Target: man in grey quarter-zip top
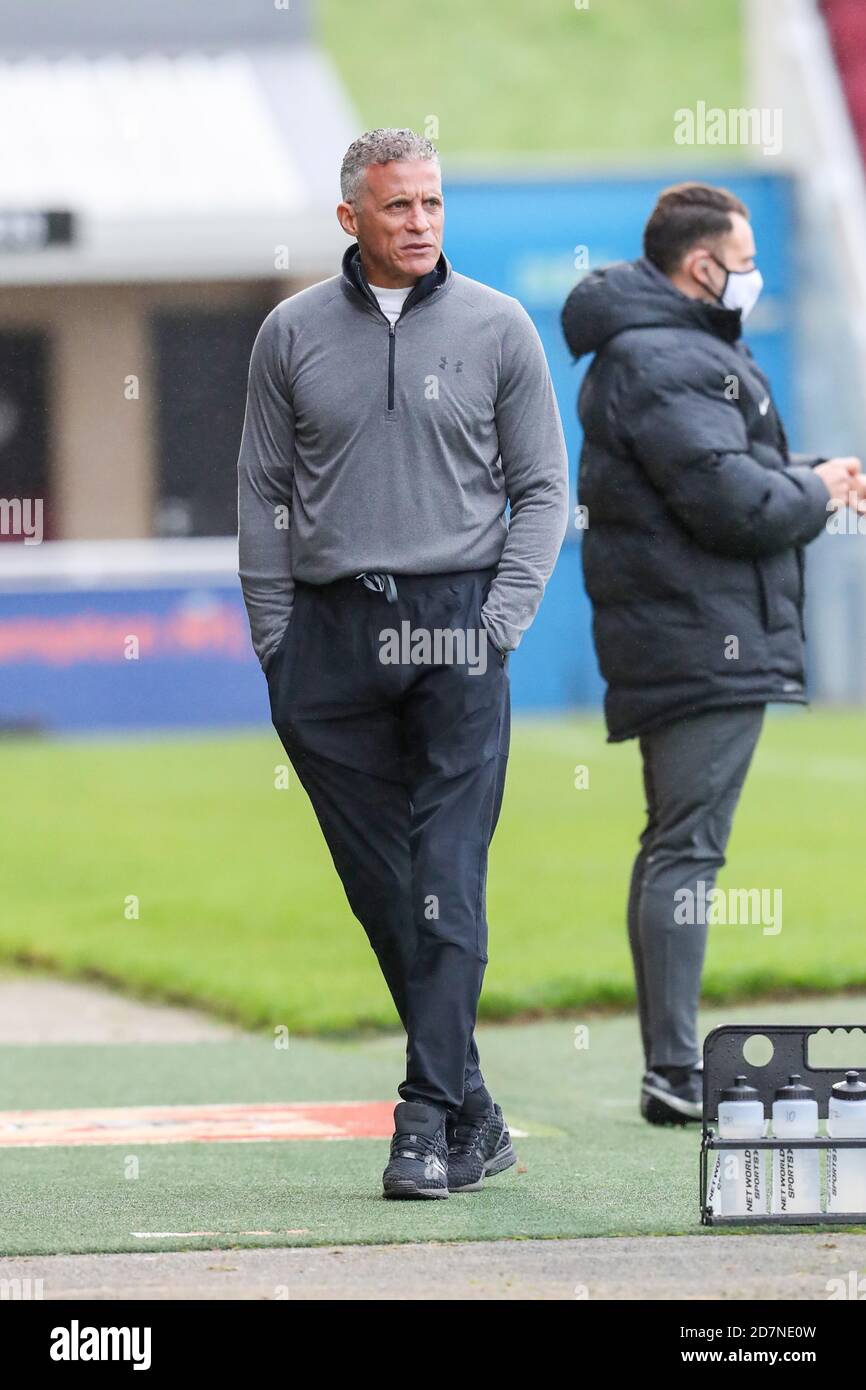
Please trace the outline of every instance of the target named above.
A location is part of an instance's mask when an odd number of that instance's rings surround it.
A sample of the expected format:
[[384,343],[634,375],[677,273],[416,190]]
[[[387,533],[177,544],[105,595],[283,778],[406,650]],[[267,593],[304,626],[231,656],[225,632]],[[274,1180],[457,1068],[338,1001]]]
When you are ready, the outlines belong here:
[[239,570],[255,650],[266,673],[273,725],[312,804],[352,909],[367,933],[407,1034],[407,1064],[383,1186],[387,1197],[437,1198],[472,1189],[516,1161],[505,1120],[483,1082],[474,1030],[487,953],[486,858],[502,800],[510,727],[508,656],[533,621],[567,524],[567,460],[559,415],[540,338],[519,302],[455,272],[441,250],[445,209],[435,146],[408,129],[367,132],[350,146],[343,161],[338,219],[354,242],[345,253],[341,274],[283,300],[267,316],[253,346],[239,464]]

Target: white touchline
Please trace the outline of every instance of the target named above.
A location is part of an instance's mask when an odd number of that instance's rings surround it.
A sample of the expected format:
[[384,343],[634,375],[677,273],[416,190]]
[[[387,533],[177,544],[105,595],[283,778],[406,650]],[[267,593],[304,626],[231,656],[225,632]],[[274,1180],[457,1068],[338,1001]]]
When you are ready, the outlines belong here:
[[261,1236],[270,1235],[275,1236],[309,1234],[309,1228],[299,1228],[284,1230],[269,1230],[193,1231],[179,1232],[175,1231],[153,1232],[130,1232],[131,1237],[143,1239],[188,1238],[233,1236]]

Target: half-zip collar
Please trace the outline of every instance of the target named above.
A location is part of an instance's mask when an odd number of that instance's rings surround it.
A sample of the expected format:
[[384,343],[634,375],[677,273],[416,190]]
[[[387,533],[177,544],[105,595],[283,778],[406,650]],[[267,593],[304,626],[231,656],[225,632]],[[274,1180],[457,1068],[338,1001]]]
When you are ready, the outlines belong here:
[[371,289],[362,268],[359,244],[355,243],[346,250],[342,262],[342,286],[345,292],[353,298],[362,297],[371,310],[388,325],[389,334],[387,374],[387,396],[386,415],[390,418],[395,418],[395,335],[396,323],[402,320],[408,311],[449,287],[451,280],[451,267],[443,252],[432,270],[418,280],[407,297],[397,321],[392,323],[383,312],[375,295]]
[[[373,292],[370,288],[362,267],[359,246],[357,242],[347,248],[342,260],[342,283],[344,290],[352,296],[359,295],[373,308],[378,316],[385,317]],[[420,277],[405,300],[400,319],[411,309],[434,294],[446,288],[451,280],[451,265],[442,252],[434,268],[424,276]]]

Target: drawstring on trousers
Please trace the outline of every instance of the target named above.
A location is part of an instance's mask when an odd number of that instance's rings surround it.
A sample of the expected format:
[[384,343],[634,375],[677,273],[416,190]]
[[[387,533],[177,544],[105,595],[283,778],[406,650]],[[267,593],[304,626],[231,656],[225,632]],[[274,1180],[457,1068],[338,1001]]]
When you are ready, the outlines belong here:
[[369,589],[375,592],[384,593],[389,604],[397,601],[398,595],[394,577],[391,573],[363,572],[354,577],[359,580]]

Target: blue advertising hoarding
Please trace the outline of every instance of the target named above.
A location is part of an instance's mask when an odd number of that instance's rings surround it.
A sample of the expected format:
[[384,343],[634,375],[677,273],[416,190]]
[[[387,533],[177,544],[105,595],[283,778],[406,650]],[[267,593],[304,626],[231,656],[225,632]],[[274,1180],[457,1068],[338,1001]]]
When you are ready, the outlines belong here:
[[[568,291],[587,270],[641,255],[642,230],[659,192],[684,174],[637,178],[612,176],[578,179],[446,182],[446,252],[457,270],[518,298],[532,316],[546,349],[565,430],[574,498],[581,435],[576,413],[577,392],[590,358],[575,364],[563,340],[558,317]],[[537,619],[510,663],[515,708],[538,711],[598,704],[604,691],[591,642],[591,615],[581,576],[579,531],[572,524]],[[783,418],[797,426],[793,416],[793,185],[789,179],[773,175],[697,171],[687,177],[726,185],[746,203],[751,213],[765,290],[749,324],[748,341],[758,361],[770,377]]]
[[[0,725],[75,731],[128,728],[209,727],[264,724],[269,718],[266,686],[249,644],[246,616],[232,562],[220,571],[152,574],[144,581],[26,583],[4,578],[0,554]],[[643,225],[659,191],[674,177],[605,177],[446,181],[446,252],[457,270],[518,298],[531,314],[547,351],[567,438],[573,495],[580,436],[575,407],[578,387],[587,363],[573,364],[560,333],[559,316],[566,294],[585,270],[639,255]],[[591,616],[581,577],[579,532],[572,524],[537,620],[510,662],[514,710],[542,712],[599,704],[603,691],[591,643]],[[783,416],[797,429],[793,414],[793,190],[790,181],[774,174],[703,175],[728,186],[750,206],[766,289],[749,325],[749,344],[771,379]]]

